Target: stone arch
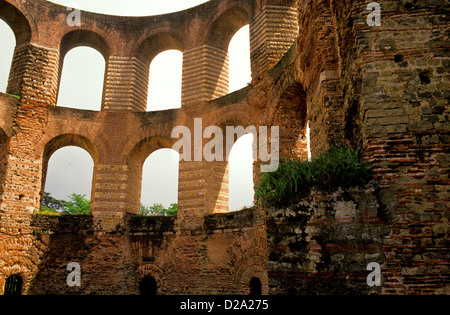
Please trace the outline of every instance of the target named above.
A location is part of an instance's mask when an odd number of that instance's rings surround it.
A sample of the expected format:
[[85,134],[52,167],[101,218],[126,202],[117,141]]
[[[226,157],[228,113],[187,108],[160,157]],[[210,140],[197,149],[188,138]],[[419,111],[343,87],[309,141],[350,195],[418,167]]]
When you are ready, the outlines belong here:
[[[243,136],[248,133],[253,133],[252,131],[257,129],[247,123],[243,123],[246,119],[246,115],[236,112],[229,108],[228,111],[223,112],[223,115],[218,115],[221,117],[220,121],[216,121],[217,133],[222,133],[222,158],[219,154],[214,156],[214,160],[205,163],[205,167],[210,170],[207,172],[215,175],[209,179],[210,198],[213,203],[211,206],[214,213],[220,213],[229,212],[229,154],[235,143]],[[212,143],[219,145],[220,141],[216,141],[216,137],[219,137],[215,133],[209,138],[203,138],[203,148],[212,149]],[[214,147],[214,154],[217,154],[217,147]],[[207,123],[203,123],[205,128]]]
[[251,132],[240,136],[234,144],[230,151],[230,154],[228,158],[228,165],[227,169],[228,173],[228,211],[234,211],[250,207],[254,204],[254,186],[255,184],[253,178],[256,151],[254,150],[258,140],[254,136]]
[[[215,124],[221,129],[223,136],[224,144],[223,151],[224,155],[223,157],[223,161],[228,161],[230,151],[232,147],[240,138],[246,134],[251,133],[256,134],[252,131],[257,130],[257,126],[253,126],[251,123],[251,119],[247,112],[247,108],[243,109],[243,107],[241,106],[234,108],[234,104],[230,107],[227,107],[220,110],[218,115],[219,119]],[[234,131],[234,137],[227,140],[227,127],[230,133]],[[232,143],[226,141],[231,141],[232,139]]]
[[[292,82],[279,96],[274,106],[269,111],[267,124],[271,126],[279,126],[279,136],[282,141],[280,141],[280,159],[287,156],[307,158],[308,154],[306,131],[307,131],[307,116],[306,93],[301,83],[296,82]],[[289,125],[285,121],[286,117],[289,117]]]
[[141,288],[142,282],[146,279],[153,279],[155,287],[155,290],[154,295],[158,294],[160,287],[161,283],[161,279],[163,272],[161,269],[156,266],[152,264],[144,264],[138,268],[138,276],[139,278],[138,289],[141,295],[143,293]]
[[180,50],[172,49],[170,50],[166,50],[158,54],[151,62],[149,72],[147,103],[147,111],[163,110],[172,109],[177,109],[181,107],[182,73],[182,68],[183,54]]
[[139,44],[135,50],[134,55],[138,57],[145,64],[148,69],[152,61],[158,54],[167,50],[178,50],[182,52],[184,51],[184,48],[182,42],[178,37],[173,34],[166,32],[162,32],[150,36],[145,39]]
[[132,213],[138,213],[139,211],[142,182],[142,172],[144,163],[148,156],[159,149],[171,149],[173,145],[173,140],[162,137],[155,136],[144,139],[137,143],[128,155],[128,163],[129,175],[128,182],[127,201]]
[[[61,80],[63,69],[64,62],[66,54],[71,50],[78,47],[85,46],[91,48],[100,53],[103,57],[105,61],[104,73],[103,76],[105,76],[109,57],[110,53],[110,49],[108,44],[104,38],[98,34],[92,31],[88,30],[75,30],[67,33],[63,36],[61,40],[59,50],[60,56],[59,63],[58,76],[57,80],[58,82],[58,87],[57,91],[56,100],[58,100],[61,84]],[[102,91],[102,96],[103,94],[104,84],[103,82]],[[99,105],[102,107],[103,103]]]
[[33,278],[32,273],[27,267],[17,261],[15,263],[5,267],[0,268],[0,295],[4,294],[5,285],[7,278],[13,275],[16,275],[22,278],[22,288],[21,290],[23,294],[27,292],[31,282]]
[[208,70],[208,84],[211,89],[211,93],[207,99],[214,99],[230,93],[229,70],[230,63],[229,56],[229,44],[234,35],[244,26],[249,24],[250,16],[248,11],[239,6],[234,6],[223,11],[219,11],[218,15],[212,17],[211,24],[206,26],[205,36],[204,40],[205,44],[204,48],[207,52],[205,65]]
[[107,63],[110,53],[110,49],[108,44],[106,40],[100,35],[92,31],[88,30],[83,30],[74,30],[67,33],[62,37],[60,44],[60,63],[62,64],[63,59],[67,52],[76,47],[83,46],[90,47],[100,52],[103,56]]
[[249,11],[240,6],[236,6],[226,10],[226,11],[220,14],[220,16],[215,16],[208,30],[205,34],[207,34],[206,42],[207,44],[227,51],[230,42],[235,33],[244,26],[250,23],[250,15]]
[[229,93],[245,88],[252,81],[251,72],[251,65],[250,42],[250,25],[248,24],[239,29],[230,40],[228,48],[229,67]]
[[17,46],[21,45],[30,41],[32,36],[32,30],[29,22],[25,15],[17,8],[9,3],[5,1],[0,1],[0,19],[4,20],[11,28],[15,34],[16,40],[16,44]]
[[253,236],[245,235],[235,239],[232,245],[228,247],[227,251],[230,257],[228,263],[230,274],[234,276],[234,283],[235,291],[239,294],[250,294],[250,289],[249,284],[252,278],[258,278],[261,282],[262,290],[262,294],[268,294],[268,282],[267,259],[267,240],[264,231],[255,231]]
[[[139,81],[143,91],[139,91],[147,102],[150,95],[148,95],[150,79],[150,66],[155,58],[157,56],[161,53],[171,50],[175,50],[180,51],[183,55],[184,51],[184,46],[181,40],[174,34],[167,32],[158,32],[160,33],[153,34],[147,37],[137,44],[135,48],[132,49],[131,55],[136,57],[142,65],[141,68],[141,74],[139,77]],[[148,111],[147,105],[142,109]]]
[[[53,138],[46,143],[42,153],[42,169],[41,192],[40,191],[41,199],[40,205],[41,204],[44,193],[46,178],[48,167],[48,163],[52,154],[63,147],[72,146],[80,147],[89,153],[93,160],[94,164],[94,176],[97,164],[98,166],[99,155],[97,147],[88,139],[82,135],[74,134],[62,134]],[[95,199],[91,198],[92,202]]]
[[[97,50],[90,47],[81,46],[74,48],[67,53],[65,57],[60,72],[59,79],[59,85],[57,93],[56,105],[68,108],[87,110],[100,111],[102,107],[104,91],[106,64],[102,54]],[[87,68],[85,64],[89,65]]]
[[143,139],[136,144],[131,151],[128,156],[128,161],[129,165],[138,165],[142,166],[146,159],[149,155],[157,150],[166,148],[171,149],[173,145],[173,139],[169,139],[164,137],[158,136],[152,136],[147,138]]
[[152,152],[146,159],[143,165],[141,180],[141,192],[140,199],[142,204],[149,205],[156,203],[169,207],[173,204],[178,203],[179,161],[179,153],[172,149],[164,148]]
[[[151,242],[155,241],[150,238],[143,236],[140,240],[132,245],[134,252],[137,257],[150,256],[154,256],[155,258],[154,262],[141,262],[137,270],[137,275],[138,281],[147,276],[153,277],[155,279],[158,289],[156,294],[164,294],[168,292],[172,294],[178,290],[171,287],[171,281],[179,268],[183,265],[183,261],[178,251],[180,246],[176,241],[172,242],[165,240],[157,240],[161,243],[160,247],[151,246]],[[186,292],[181,289],[180,292]],[[181,283],[179,288],[182,288]]]

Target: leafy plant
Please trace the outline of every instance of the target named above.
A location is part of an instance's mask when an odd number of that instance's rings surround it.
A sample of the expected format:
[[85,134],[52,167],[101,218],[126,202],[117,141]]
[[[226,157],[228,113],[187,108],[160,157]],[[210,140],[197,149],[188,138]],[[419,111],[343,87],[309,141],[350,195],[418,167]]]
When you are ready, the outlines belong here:
[[50,193],[46,192],[44,192],[44,193],[41,212],[42,211],[54,213],[61,212],[63,209],[65,201],[63,200],[59,200],[53,197]]
[[332,147],[330,150],[309,161],[298,158],[287,158],[281,161],[278,170],[274,172],[264,173],[259,182],[256,186],[255,193],[260,203],[267,206],[287,206],[306,196],[310,193],[312,187],[316,187],[321,190],[326,191],[332,191],[337,189],[338,187],[347,188],[355,186],[365,186],[373,177],[373,173],[369,164],[361,160],[359,152],[348,148],[338,147]]
[[158,203],[156,203],[151,206],[145,205],[141,203],[140,208],[140,215],[142,216],[146,216],[152,214],[164,216],[172,216],[177,214],[177,203],[172,203],[167,210],[162,204]]
[[81,214],[88,215],[90,212],[90,201],[85,198],[85,195],[77,194],[73,193],[69,198],[69,201],[65,202],[64,203],[64,209],[62,213],[65,214]]

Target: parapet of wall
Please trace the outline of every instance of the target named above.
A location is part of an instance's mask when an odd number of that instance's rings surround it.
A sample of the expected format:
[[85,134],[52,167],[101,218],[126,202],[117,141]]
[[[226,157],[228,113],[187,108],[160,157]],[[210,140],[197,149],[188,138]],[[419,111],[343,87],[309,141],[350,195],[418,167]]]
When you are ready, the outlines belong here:
[[[34,270],[34,273],[27,273],[24,292],[28,294],[140,294],[139,285],[142,279],[150,276],[156,281],[158,294],[221,294],[226,293],[245,294],[249,292],[249,281],[256,276],[263,285],[263,291],[267,293],[267,285],[265,233],[258,215],[253,209],[225,214],[209,215],[199,229],[184,235],[179,235],[177,217],[143,216],[128,215],[122,228],[105,233],[91,215],[83,216],[63,216],[33,215],[31,221],[32,235],[28,244],[29,258],[35,266],[22,265],[25,270]],[[67,270],[68,263],[77,262],[80,266],[81,286],[68,286],[67,278],[71,270]],[[4,279],[0,280],[0,287],[4,288]]]

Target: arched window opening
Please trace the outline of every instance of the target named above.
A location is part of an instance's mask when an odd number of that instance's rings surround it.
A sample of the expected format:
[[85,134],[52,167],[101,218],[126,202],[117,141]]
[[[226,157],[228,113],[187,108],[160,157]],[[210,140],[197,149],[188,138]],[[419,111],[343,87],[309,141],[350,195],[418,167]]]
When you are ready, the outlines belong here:
[[253,174],[253,134],[246,134],[239,138],[235,143],[232,148],[228,159],[229,163],[229,211],[240,210],[244,208],[253,206],[254,197]]
[[178,196],[178,183],[179,161],[179,155],[175,150],[169,149],[159,149],[151,154],[144,163],[143,168],[141,192],[141,215],[175,215],[177,210]]
[[140,295],[148,296],[157,295],[157,285],[156,281],[153,277],[149,276],[147,276],[143,278],[139,284],[139,289]]
[[6,280],[4,291],[4,295],[14,296],[17,295],[21,295],[22,289],[22,282],[23,282],[21,277],[17,275],[10,275]]
[[171,49],[160,53],[151,61],[149,74],[149,83],[147,105],[147,111],[153,111],[171,109],[181,108],[181,95],[182,73],[183,52]]
[[59,106],[89,110],[101,110],[102,98],[105,70],[105,60],[102,54],[93,48],[84,47],[77,47],[72,49],[65,55],[59,89],[57,104]]
[[260,279],[259,279],[255,277],[251,279],[249,283],[250,295],[262,295],[262,285]]
[[229,91],[230,93],[245,87],[251,82],[250,48],[250,44],[249,25],[247,25],[238,30],[233,37],[230,42],[228,50],[229,54]]
[[[47,170],[42,211],[59,212],[63,212],[71,214],[89,214],[89,210],[93,175],[94,163],[90,154],[84,149],[74,146],[66,146],[53,153],[49,160]],[[64,206],[59,202],[71,202],[73,207]]]
[[15,48],[16,42],[14,33],[7,23],[0,19],[0,41],[2,44],[0,50],[0,92],[6,93],[8,82],[9,75]]

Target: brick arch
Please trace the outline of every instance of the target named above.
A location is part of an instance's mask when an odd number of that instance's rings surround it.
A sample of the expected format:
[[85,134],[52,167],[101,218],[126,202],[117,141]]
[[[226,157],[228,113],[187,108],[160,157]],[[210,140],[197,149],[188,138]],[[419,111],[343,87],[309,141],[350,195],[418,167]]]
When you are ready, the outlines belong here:
[[[136,236],[131,243],[132,252],[138,264],[136,274],[137,282],[147,276],[153,277],[156,281],[158,289],[158,294],[164,294],[168,292],[178,291],[181,287],[181,283],[178,290],[171,287],[171,281],[178,271],[184,264],[183,258],[180,252],[180,248],[181,244],[176,240],[170,241],[170,237],[163,236],[162,239],[158,238],[156,239],[144,235],[140,236]],[[146,256],[152,256],[155,258],[153,262],[146,262],[141,259]],[[160,244],[156,247],[154,242]]]
[[138,267],[138,275],[139,279],[138,283],[140,284],[140,283],[143,279],[147,277],[151,277],[155,280],[157,288],[157,292],[160,290],[161,286],[161,279],[163,275],[163,271],[157,266],[153,264],[147,263]]
[[[307,146],[306,133],[307,117],[308,115],[307,110],[306,93],[301,83],[297,82],[292,82],[281,94],[275,103],[275,106],[269,110],[268,119],[269,126],[279,126],[279,136],[282,141],[280,141],[280,157],[284,157],[286,156],[307,158]],[[289,119],[289,124],[285,124],[287,116]]]
[[42,153],[44,161],[49,159],[54,152],[61,148],[68,146],[76,146],[81,148],[87,151],[91,156],[96,163],[99,157],[98,151],[96,147],[89,139],[82,135],[66,133],[67,134],[62,134],[55,137],[46,143],[45,147]]
[[263,294],[268,294],[268,280],[268,276],[266,268],[261,265],[264,261],[260,256],[259,258],[259,264],[255,263],[256,259],[252,259],[245,262],[242,267],[237,273],[236,278],[235,285],[238,291],[242,294],[250,294],[250,282],[252,278],[257,278],[260,280]]
[[206,35],[205,41],[207,44],[227,51],[230,42],[235,33],[244,26],[250,23],[250,19],[251,15],[250,10],[241,6],[236,5],[229,8],[225,11],[221,11],[220,15],[214,16],[212,22],[205,33]]
[[154,152],[160,149],[171,149],[173,145],[173,139],[166,138],[161,136],[152,136],[147,138],[143,139],[134,145],[134,146],[131,150],[128,155],[128,163],[131,165],[143,165],[148,156]]
[[[26,265],[19,261],[15,261],[14,263],[4,267],[0,269],[0,295],[3,295],[7,278],[10,276],[15,275],[22,277],[22,294],[27,292],[31,282],[33,279],[32,271],[29,270]],[[17,260],[13,258],[12,260]]]
[[110,53],[110,48],[108,42],[99,34],[93,31],[89,30],[84,30],[80,29],[67,32],[62,38],[60,44],[60,59],[62,64],[63,59],[67,52],[74,48],[81,46],[87,46],[92,48],[96,50],[101,53],[107,63]]
[[143,40],[135,49],[133,55],[137,56],[148,68],[152,61],[158,54],[167,50],[178,50],[182,52],[184,51],[184,47],[182,41],[175,34],[167,32],[161,32],[150,36]]
[[81,135],[77,134],[66,133],[56,136],[46,143],[42,151],[42,169],[41,192],[41,199],[44,193],[44,192],[49,160],[53,153],[60,149],[64,147],[71,146],[76,146],[81,148],[85,150],[89,153],[93,160],[94,164],[94,172],[99,159],[99,155],[97,147],[87,138]]
[[[75,30],[67,33],[62,37],[60,44],[59,52],[60,54],[58,75],[57,79],[58,83],[57,96],[59,93],[60,87],[64,60],[67,53],[71,50],[78,47],[82,46],[86,46],[91,48],[98,52],[102,55],[105,60],[105,74],[110,53],[110,49],[108,44],[104,38],[98,34],[92,31],[88,30]],[[58,98],[56,96],[56,101]],[[104,94],[104,91],[101,92]]]
[[32,29],[30,23],[24,14],[17,8],[9,3],[4,1],[0,1],[0,19],[4,20],[10,27],[14,33],[16,40],[16,45],[18,45],[29,42],[32,37]]
[[173,144],[173,140],[157,136],[146,138],[138,142],[132,149],[128,156],[128,167],[129,173],[128,182],[127,201],[129,208],[138,211],[140,202],[140,198],[142,183],[142,171],[143,165],[148,156],[157,150],[166,148],[171,149]]
[[[89,128],[89,123],[81,123],[77,120],[67,120],[65,125],[59,125],[49,124],[47,130],[48,130],[40,140],[35,149],[35,158],[44,160],[47,154],[49,158],[56,150],[65,146],[77,146],[86,150],[90,154],[96,164],[100,160],[101,156],[108,152],[108,149],[99,137],[92,132],[92,128]],[[69,111],[73,111],[81,113],[85,111],[81,110],[77,110],[69,109]]]
[[[231,110],[225,111],[221,117],[217,124],[221,129],[223,133],[224,141],[224,155],[227,154],[226,145],[227,147],[226,140],[227,133],[226,132],[226,127],[229,126],[235,127],[242,126],[244,130],[244,134],[235,134],[233,145],[234,146],[237,141],[243,136],[248,133],[249,129],[248,127],[252,126],[250,117],[244,112],[239,111],[235,111]],[[224,160],[228,161],[229,156],[225,155]],[[254,127],[258,130],[257,126]]]
[[264,231],[255,231],[251,237],[248,235],[236,238],[232,245],[228,247],[227,251],[229,255],[228,265],[230,274],[234,276],[234,283],[235,289],[238,294],[249,294],[250,290],[249,285],[251,278],[257,278],[261,281],[263,294],[268,294],[267,252],[267,240]]

